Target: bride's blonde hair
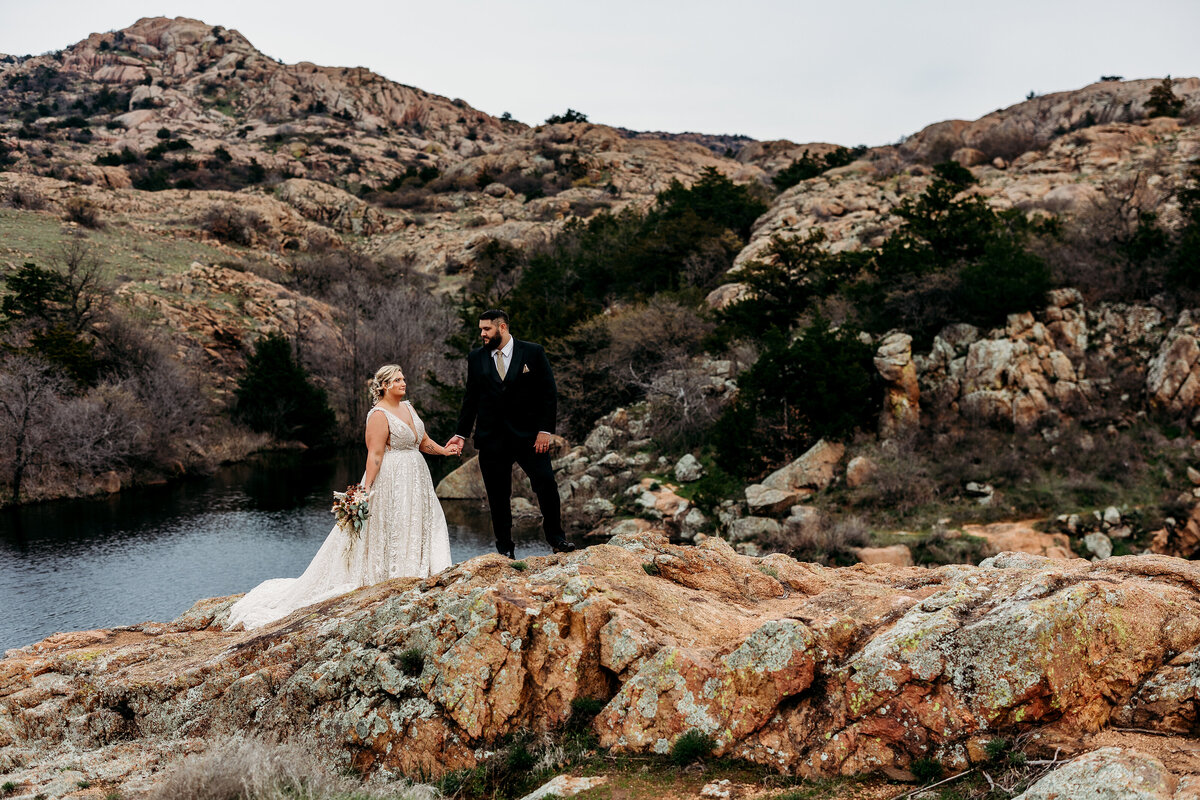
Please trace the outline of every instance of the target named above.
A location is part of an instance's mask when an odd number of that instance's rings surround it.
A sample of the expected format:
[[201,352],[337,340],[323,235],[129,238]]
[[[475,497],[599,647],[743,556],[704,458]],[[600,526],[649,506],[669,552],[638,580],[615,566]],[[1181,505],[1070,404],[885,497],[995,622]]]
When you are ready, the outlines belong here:
[[393,364],[388,364],[379,368],[375,374],[368,382],[368,391],[373,406],[378,403],[382,398],[385,392],[384,388],[397,374],[402,372],[401,366]]

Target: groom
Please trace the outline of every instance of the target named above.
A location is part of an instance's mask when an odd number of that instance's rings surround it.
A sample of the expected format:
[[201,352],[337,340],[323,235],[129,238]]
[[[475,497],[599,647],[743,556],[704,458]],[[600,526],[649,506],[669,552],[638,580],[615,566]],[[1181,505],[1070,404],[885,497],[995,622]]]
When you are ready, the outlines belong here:
[[555,553],[574,551],[576,546],[566,540],[561,522],[560,501],[549,454],[551,432],[555,429],[557,397],[554,378],[542,345],[513,339],[509,331],[509,316],[502,310],[487,310],[480,315],[479,324],[482,346],[469,353],[466,392],[455,434],[446,447],[460,453],[466,437],[475,429],[474,441],[491,513],[497,551],[513,559],[511,496],[512,465],[517,462],[529,477],[543,516],[543,526],[547,540]]

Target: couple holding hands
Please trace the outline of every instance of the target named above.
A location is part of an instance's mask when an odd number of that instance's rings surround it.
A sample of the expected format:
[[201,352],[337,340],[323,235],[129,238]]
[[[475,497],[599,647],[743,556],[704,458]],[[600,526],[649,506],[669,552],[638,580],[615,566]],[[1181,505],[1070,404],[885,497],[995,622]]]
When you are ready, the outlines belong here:
[[383,366],[369,384],[374,403],[366,422],[367,463],[362,484],[369,495],[369,515],[357,534],[341,524],[335,527],[300,578],[266,580],[233,605],[228,625],[243,624],[247,630],[281,618],[297,609],[363,586],[398,577],[427,577],[452,565],[446,521],[422,454],[459,455],[473,428],[498,551],[512,559],[511,467],[516,462],[529,477],[540,507],[546,539],[555,553],[574,551],[575,546],[566,540],[561,522],[560,500],[549,453],[556,416],[556,387],[549,363],[542,346],[512,338],[507,313],[490,309],[479,316],[482,346],[469,353],[466,391],[455,435],[443,447],[427,436],[422,420],[406,397],[406,382],[399,366]]

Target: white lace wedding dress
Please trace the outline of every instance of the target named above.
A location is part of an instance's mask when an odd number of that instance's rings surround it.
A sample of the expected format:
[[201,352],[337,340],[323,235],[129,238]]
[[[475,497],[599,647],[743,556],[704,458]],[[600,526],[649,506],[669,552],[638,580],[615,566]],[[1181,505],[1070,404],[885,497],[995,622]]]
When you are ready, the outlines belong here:
[[414,427],[377,405],[370,413],[384,413],[387,418],[390,435],[370,501],[370,514],[354,543],[336,524],[304,573],[298,578],[271,579],[257,586],[232,606],[228,627],[241,623],[249,630],[279,619],[298,609],[360,587],[399,577],[428,577],[452,565],[446,521],[427,466],[417,446],[425,437],[425,427],[410,403],[406,403]]

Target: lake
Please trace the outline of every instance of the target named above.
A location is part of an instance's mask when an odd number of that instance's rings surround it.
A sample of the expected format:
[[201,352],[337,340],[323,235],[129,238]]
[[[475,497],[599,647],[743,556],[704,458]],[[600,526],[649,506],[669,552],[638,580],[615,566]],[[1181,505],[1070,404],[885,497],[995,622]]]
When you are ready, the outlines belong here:
[[[222,468],[211,477],[185,480],[162,486],[130,489],[101,499],[58,501],[0,511],[0,651],[32,643],[56,632],[111,627],[152,620],[169,621],[187,610],[198,599],[245,592],[267,578],[299,576],[332,528],[331,492],[361,478],[366,451],[320,458],[300,453],[274,453]],[[495,550],[487,513],[476,501],[444,501],[454,563]],[[539,526],[514,530],[517,557],[549,553]]]

